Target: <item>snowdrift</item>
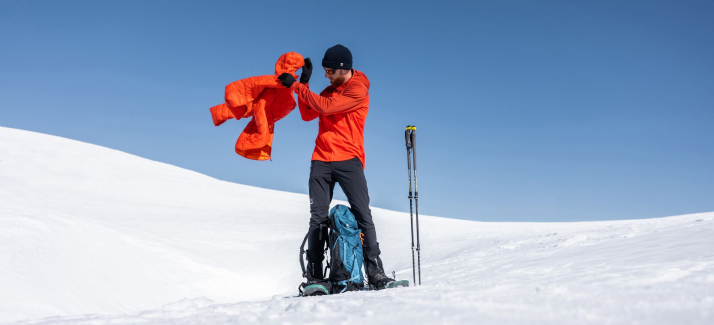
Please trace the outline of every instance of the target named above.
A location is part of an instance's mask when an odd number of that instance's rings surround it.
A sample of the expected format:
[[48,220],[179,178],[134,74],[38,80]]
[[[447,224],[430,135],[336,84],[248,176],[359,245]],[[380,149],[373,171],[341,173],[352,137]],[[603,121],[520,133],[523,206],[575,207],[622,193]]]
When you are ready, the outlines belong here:
[[[714,323],[714,212],[657,219],[574,223],[486,223],[420,216],[422,249],[422,286],[376,292],[358,292],[328,297],[292,298],[301,280],[297,253],[309,219],[307,196],[224,182],[198,173],[102,147],[48,135],[0,127],[0,323],[55,324],[123,323],[178,324],[346,322],[373,323],[574,323]],[[408,214],[372,208],[386,269],[401,279],[413,279]]]

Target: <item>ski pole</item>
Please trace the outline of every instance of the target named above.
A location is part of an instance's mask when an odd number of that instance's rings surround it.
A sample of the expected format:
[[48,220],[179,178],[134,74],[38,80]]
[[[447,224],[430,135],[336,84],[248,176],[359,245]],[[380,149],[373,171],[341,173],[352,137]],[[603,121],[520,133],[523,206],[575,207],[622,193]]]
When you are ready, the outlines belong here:
[[417,183],[416,144],[416,126],[412,126],[411,139],[412,151],[414,171],[414,199],[415,205],[416,225],[417,247],[416,246],[417,256],[417,265],[419,277],[419,285],[421,285],[420,257],[420,249],[419,230],[418,207],[418,188]]
[[414,238],[414,230],[413,211],[412,198],[413,200],[412,192],[411,177],[412,179],[411,164],[411,154],[410,156],[412,145],[411,140],[411,136],[410,132],[411,130],[411,126],[407,126],[405,130],[405,138],[407,153],[408,170],[409,184],[409,192],[410,216],[411,232],[410,230],[411,238],[413,270],[413,282],[416,286],[416,273],[415,256],[414,249],[415,251]]

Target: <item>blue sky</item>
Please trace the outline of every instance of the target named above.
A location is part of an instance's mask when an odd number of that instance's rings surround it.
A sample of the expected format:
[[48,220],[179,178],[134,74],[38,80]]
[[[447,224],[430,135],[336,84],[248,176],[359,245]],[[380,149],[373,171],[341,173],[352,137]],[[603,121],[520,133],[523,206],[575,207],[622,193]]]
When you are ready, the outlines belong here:
[[[644,218],[714,211],[714,4],[710,1],[374,1],[223,1],[5,1],[0,2],[0,126],[36,131],[101,145],[196,171],[227,181],[305,194],[317,122],[303,122],[296,111],[276,124],[272,162],[252,162],[233,153],[234,143],[248,120],[233,120],[214,128],[208,108],[221,102],[225,85],[241,78],[272,73],[275,61],[284,52],[295,51],[320,62],[326,48],[339,43],[351,48],[356,69],[364,72],[371,81],[369,114],[366,127],[366,172],[373,206],[408,212],[406,157],[403,130],[409,123],[418,126],[419,207],[422,214],[483,221],[572,221]],[[317,69],[310,86],[317,93],[329,84]]]

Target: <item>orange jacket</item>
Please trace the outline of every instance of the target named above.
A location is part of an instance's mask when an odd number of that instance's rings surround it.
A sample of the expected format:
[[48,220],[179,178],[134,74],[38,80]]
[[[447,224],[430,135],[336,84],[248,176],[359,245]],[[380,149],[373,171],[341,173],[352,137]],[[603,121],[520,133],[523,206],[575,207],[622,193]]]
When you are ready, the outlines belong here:
[[233,82],[225,87],[225,103],[210,108],[214,125],[217,126],[232,118],[239,119],[249,117],[253,117],[239,137],[235,146],[236,153],[248,159],[261,160],[266,160],[270,158],[274,128],[274,123],[286,116],[295,108],[296,104],[292,91],[281,84],[277,77],[283,73],[290,73],[297,78],[295,72],[305,64],[303,58],[299,53],[291,52],[282,55],[276,63],[274,75],[255,76]]
[[310,91],[308,87],[297,82],[293,84],[292,88],[298,95],[298,100],[301,116],[304,121],[311,121],[319,116],[319,131],[316,141],[316,145],[311,159],[328,162],[349,160],[356,157],[360,159],[364,169],[365,163],[364,140],[364,127],[369,108],[369,96],[368,92],[370,83],[366,76],[361,72],[353,70],[353,76],[346,82],[338,86],[329,86],[318,95]]

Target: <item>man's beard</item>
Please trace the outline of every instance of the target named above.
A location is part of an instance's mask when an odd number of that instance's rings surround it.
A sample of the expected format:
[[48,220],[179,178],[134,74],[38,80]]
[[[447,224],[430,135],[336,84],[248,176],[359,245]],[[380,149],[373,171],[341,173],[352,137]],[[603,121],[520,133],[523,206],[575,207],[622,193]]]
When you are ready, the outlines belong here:
[[344,75],[336,77],[332,79],[330,79],[330,81],[331,85],[335,86],[339,86],[340,85],[346,81],[346,76]]

